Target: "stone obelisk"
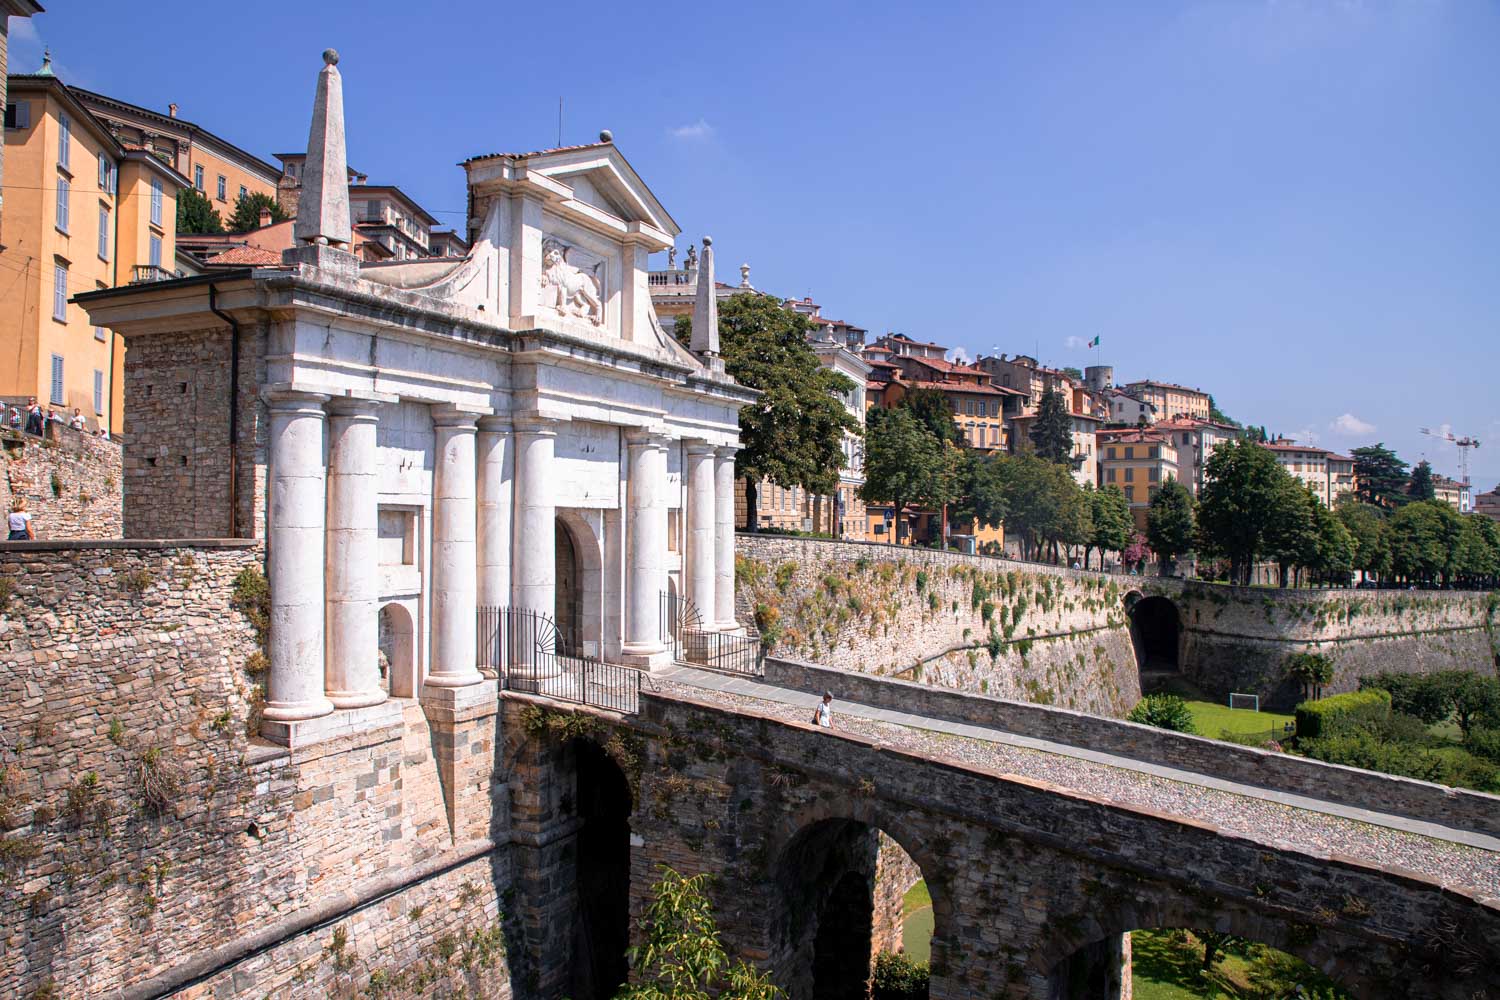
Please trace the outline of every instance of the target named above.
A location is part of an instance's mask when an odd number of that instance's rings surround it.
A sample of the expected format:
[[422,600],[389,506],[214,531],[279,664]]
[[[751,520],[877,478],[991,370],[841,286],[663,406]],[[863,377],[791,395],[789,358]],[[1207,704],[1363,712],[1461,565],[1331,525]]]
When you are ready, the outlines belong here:
[[692,323],[690,350],[713,371],[724,372],[724,367],[720,351],[714,256],[711,237],[705,236],[702,241],[703,249],[697,272],[695,304]]
[[358,259],[349,251],[352,245],[345,131],[341,76],[337,68],[339,57],[334,49],[323,52],[324,67],[319,74],[301,183],[301,194],[293,232],[296,245],[283,253],[284,263],[301,263],[329,269],[349,271],[357,270]]

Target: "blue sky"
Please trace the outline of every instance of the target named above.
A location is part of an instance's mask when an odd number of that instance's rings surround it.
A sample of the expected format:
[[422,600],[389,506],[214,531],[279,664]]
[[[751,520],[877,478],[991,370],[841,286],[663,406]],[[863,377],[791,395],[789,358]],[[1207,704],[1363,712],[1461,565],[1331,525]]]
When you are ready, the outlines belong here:
[[543,148],[557,141],[557,98],[564,98],[563,142],[589,141],[605,127],[685,230],[679,246],[712,233],[723,273],[746,260],[756,286],[780,295],[812,295],[829,315],[978,352],[1024,350],[1059,366],[1092,361],[1082,342],[1098,334],[1119,379],[1154,377],[1204,387],[1236,418],[1340,450],[1377,440],[1456,475],[1456,450],[1417,433],[1423,425],[1481,437],[1471,476],[1485,490],[1500,480],[1500,6],[1476,0],[967,4],[572,4],[320,2],[249,16],[229,4],[157,2],[147,23],[135,5],[56,0],[30,26],[12,21],[11,70],[32,71],[47,43],[65,80],[159,110],[175,100],[184,116],[263,156],[303,147],[320,50],[331,45],[342,52],[351,163],[378,183],[398,183],[447,223],[462,225],[462,158],[479,153]]

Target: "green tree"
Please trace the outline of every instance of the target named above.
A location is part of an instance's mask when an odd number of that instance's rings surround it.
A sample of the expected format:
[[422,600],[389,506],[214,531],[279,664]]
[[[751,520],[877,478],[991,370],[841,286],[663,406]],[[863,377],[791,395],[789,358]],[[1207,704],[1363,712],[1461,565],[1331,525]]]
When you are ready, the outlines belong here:
[[[742,385],[762,391],[761,399],[739,410],[741,449],[736,458],[736,473],[745,479],[749,531],[758,525],[758,484],[764,478],[784,488],[798,487],[816,494],[833,494],[844,459],[844,433],[860,431],[858,421],[847,409],[843,399],[856,388],[848,378],[822,365],[807,340],[807,317],[785,307],[774,297],[740,293],[721,303],[719,318],[721,349],[727,373]],[[691,341],[691,318],[681,317],[673,330],[682,344]]]
[[973,519],[980,525],[997,528],[1004,520],[1008,511],[1007,482],[1004,466],[1008,459],[1004,456],[971,452],[964,459],[961,477],[962,504],[958,512],[960,517]]
[[640,924],[641,944],[628,952],[635,981],[621,988],[614,1000],[759,1000],[775,1000],[783,996],[766,975],[742,960],[731,961],[722,943],[706,889],[711,876],[703,874],[687,877],[663,865],[662,875],[651,891],[651,898]]
[[1084,372],[1079,368],[1072,366],[1068,366],[1060,369],[1061,373],[1079,383],[1083,383],[1085,378]]
[[206,196],[194,188],[188,186],[179,192],[177,200],[176,230],[180,234],[218,234],[224,232],[223,221]]
[[1316,524],[1317,539],[1315,564],[1310,567],[1320,582],[1347,586],[1354,564],[1356,549],[1354,539],[1337,513],[1316,502],[1313,506]]
[[1406,493],[1414,501],[1430,501],[1436,499],[1436,493],[1433,478],[1432,468],[1429,462],[1423,458],[1412,470]]
[[1287,662],[1287,676],[1298,683],[1303,689],[1304,700],[1315,700],[1322,697],[1322,688],[1333,680],[1335,671],[1333,662],[1325,655],[1316,653],[1303,652],[1289,655]]
[[1391,556],[1388,524],[1381,508],[1362,502],[1341,503],[1336,514],[1350,535],[1353,545],[1352,567],[1367,574],[1382,576],[1389,573],[1391,568]]
[[1400,506],[1408,500],[1405,490],[1408,480],[1407,471],[1408,465],[1382,443],[1353,449],[1350,454],[1354,461],[1354,469],[1359,497],[1366,503],[1389,509]]
[[1062,394],[1054,388],[1048,388],[1041,397],[1038,412],[1029,433],[1036,455],[1048,461],[1074,468],[1076,464],[1073,457],[1072,418]]
[[1500,678],[1479,674],[1473,671],[1446,671],[1449,687],[1453,718],[1467,740],[1481,721],[1493,721],[1500,714]]
[[1129,721],[1178,732],[1189,733],[1196,733],[1191,711],[1184,700],[1177,695],[1165,694],[1154,694],[1144,697],[1131,711],[1127,717]]
[[261,227],[260,214],[263,209],[270,211],[272,224],[286,221],[290,216],[274,197],[263,192],[252,192],[238,199],[228,224],[230,231],[237,233],[251,232]]
[[1092,533],[1085,545],[1084,566],[1088,565],[1090,552],[1096,547],[1101,553],[1101,565],[1106,552],[1122,552],[1129,544],[1134,531],[1134,522],[1130,514],[1128,502],[1118,486],[1108,485],[1101,489],[1084,488],[1090,507]]
[[1029,454],[1013,455],[1003,466],[1008,510],[1005,521],[1006,532],[1020,538],[1025,558],[1037,558],[1045,547],[1056,562],[1058,545],[1081,545],[1086,543],[1092,528],[1091,509],[1083,491],[1066,468]]
[[952,405],[944,393],[938,389],[920,387],[907,390],[896,405],[908,410],[938,439],[946,443],[963,444],[965,439],[954,418]]
[[1233,419],[1219,409],[1214,398],[1211,394],[1209,397],[1209,406],[1210,410],[1209,417],[1211,421],[1231,427],[1238,428],[1242,426],[1239,422]]
[[1462,529],[1454,562],[1455,575],[1469,585],[1480,587],[1492,585],[1500,573],[1500,526],[1486,516],[1478,514],[1470,514],[1462,517]]
[[1463,523],[1458,514],[1447,504],[1435,501],[1416,501],[1398,510],[1390,519],[1391,554],[1393,573],[1409,581],[1431,582],[1449,577],[1452,573],[1459,539],[1463,530]]
[[1147,518],[1147,538],[1152,550],[1158,555],[1161,575],[1171,575],[1176,558],[1192,549],[1196,533],[1195,500],[1186,488],[1174,479],[1169,478],[1156,491],[1150,502]]
[[1285,513],[1290,477],[1278,464],[1270,451],[1247,438],[1220,444],[1204,466],[1204,483],[1200,492],[1198,512],[1200,539],[1204,547],[1229,560],[1231,582],[1248,584],[1255,560],[1266,550],[1266,537],[1276,519]]
[[900,542],[906,504],[914,504],[936,507],[954,500],[954,485],[958,452],[939,441],[908,409],[898,408],[872,410],[867,416],[865,478],[861,495],[868,502],[892,502],[895,522],[895,541]]
[[1310,567],[1316,563],[1318,555],[1317,509],[1320,501],[1298,480],[1278,468],[1281,473],[1273,498],[1263,538],[1266,551],[1278,564],[1280,586],[1287,587],[1291,582],[1291,572],[1294,567]]

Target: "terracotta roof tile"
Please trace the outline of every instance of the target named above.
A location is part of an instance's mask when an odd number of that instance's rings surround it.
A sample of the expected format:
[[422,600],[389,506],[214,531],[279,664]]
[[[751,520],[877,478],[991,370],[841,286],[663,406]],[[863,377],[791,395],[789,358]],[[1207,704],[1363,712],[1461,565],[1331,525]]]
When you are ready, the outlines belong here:
[[204,260],[205,266],[279,266],[282,262],[282,255],[277,252],[249,246],[237,246]]

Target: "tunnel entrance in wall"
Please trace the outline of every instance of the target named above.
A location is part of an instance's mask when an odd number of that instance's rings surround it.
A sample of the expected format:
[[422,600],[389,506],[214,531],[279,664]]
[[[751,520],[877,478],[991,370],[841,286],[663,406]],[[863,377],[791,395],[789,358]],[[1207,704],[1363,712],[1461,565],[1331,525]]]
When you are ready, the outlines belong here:
[[576,764],[575,812],[581,824],[576,843],[575,866],[578,918],[574,925],[573,979],[571,996],[577,1000],[609,1000],[625,981],[628,970],[625,954],[629,945],[630,829],[631,796],[628,781],[618,765],[598,744],[588,740],[576,740],[571,744]]
[[566,522],[558,518],[555,528],[555,597],[554,618],[557,630],[558,652],[565,655],[576,656],[581,654],[582,641],[581,628],[581,585],[579,561],[572,534]]
[[873,825],[853,819],[825,819],[804,828],[781,850],[775,872],[779,904],[772,930],[772,978],[790,1000],[865,1000],[878,954],[903,951],[903,899],[923,875],[899,844]]
[[1168,598],[1158,596],[1144,597],[1134,592],[1127,599],[1131,637],[1144,687],[1146,674],[1176,674],[1180,669],[1181,620],[1177,606]]

